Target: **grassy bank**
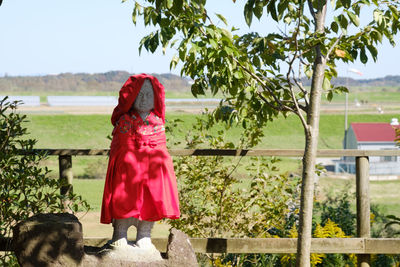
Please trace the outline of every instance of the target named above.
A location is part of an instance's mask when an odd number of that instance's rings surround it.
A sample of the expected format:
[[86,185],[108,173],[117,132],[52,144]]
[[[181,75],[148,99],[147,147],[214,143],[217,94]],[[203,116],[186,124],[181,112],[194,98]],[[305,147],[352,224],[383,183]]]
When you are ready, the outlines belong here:
[[[26,125],[30,132],[29,136],[38,140],[37,148],[94,148],[101,149],[109,147],[110,141],[107,137],[111,132],[110,115],[29,115],[29,121]],[[297,117],[290,115],[287,119],[281,117],[269,123],[265,129],[265,136],[257,148],[272,149],[300,149],[304,147],[304,139],[302,127]],[[371,182],[372,203],[381,204],[388,214],[400,215],[400,208],[397,203],[400,196],[400,182],[396,181]],[[319,149],[337,149],[342,147],[342,140],[344,119],[342,115],[321,115]],[[104,178],[107,165],[107,157],[101,156],[92,156],[90,157],[73,157],[73,167],[74,177],[85,177],[89,174],[100,178]],[[104,180],[100,179],[74,179],[75,192],[82,194],[97,212],[100,208]],[[167,121],[179,118],[185,122],[178,128],[182,131],[175,136],[175,140],[184,140],[184,134],[190,131],[197,115],[185,114],[168,114]],[[349,115],[349,122],[389,122],[393,115]],[[298,171],[300,167],[300,162],[294,159],[284,158],[279,167],[282,171]],[[58,177],[58,157],[50,157],[44,164],[53,170],[52,176]],[[321,188],[333,188],[342,186],[342,180],[327,180],[321,179]],[[235,128],[226,132],[227,137],[233,141],[238,140],[240,128]]]
[[[110,123],[110,115],[28,115],[29,122],[25,124],[29,131],[29,137],[38,139],[37,148],[96,148],[101,149],[109,147],[110,141],[107,137],[112,132],[112,126]],[[291,149],[299,149],[304,147],[304,133],[299,119],[295,115],[291,115],[286,118],[280,117],[268,123],[264,131],[265,135],[257,148]],[[319,149],[326,149],[330,148],[335,149],[342,148],[344,117],[343,115],[322,115],[320,123],[320,132]],[[180,131],[174,138],[178,140],[183,140],[185,134],[190,131],[198,115],[188,114],[167,114],[167,124],[174,119],[180,119],[184,122],[179,126]],[[361,115],[349,115],[349,123],[354,122],[389,122],[393,115],[388,114],[374,115],[363,114]],[[240,128],[233,128],[226,132],[227,138],[233,141],[237,141],[240,133]]]

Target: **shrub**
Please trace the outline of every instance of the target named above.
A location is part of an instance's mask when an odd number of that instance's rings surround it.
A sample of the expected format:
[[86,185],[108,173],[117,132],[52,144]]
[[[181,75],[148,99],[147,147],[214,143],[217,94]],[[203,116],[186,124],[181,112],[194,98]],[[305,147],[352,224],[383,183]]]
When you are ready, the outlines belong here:
[[[12,227],[20,221],[26,219],[33,214],[47,212],[63,212],[66,208],[72,211],[76,211],[81,208],[89,209],[88,204],[81,197],[69,192],[68,195],[60,195],[61,186],[65,186],[64,182],[57,179],[52,179],[48,177],[49,169],[40,167],[40,161],[46,158],[46,154],[35,152],[34,147],[36,140],[23,138],[27,133],[27,129],[23,127],[23,123],[26,122],[26,115],[22,115],[16,112],[19,102],[8,102],[6,97],[0,101],[0,207],[0,237],[11,237]],[[14,265],[17,263],[11,253],[2,253],[0,256],[0,265]],[[64,206],[66,202],[68,207]]]
[[[279,160],[275,158],[247,158],[239,157],[231,158],[219,156],[182,157],[175,159],[175,169],[178,180],[182,216],[180,220],[173,220],[169,222],[171,226],[175,227],[194,237],[271,237],[277,232],[285,232],[286,221],[297,211],[299,197],[299,178],[293,178],[286,174],[281,174],[274,164]],[[232,143],[225,141],[225,130],[219,130],[212,136],[208,134],[210,127],[207,120],[198,119],[197,124],[193,126],[193,131],[186,136],[186,148],[196,148],[201,145],[215,149],[231,149],[235,147]],[[225,255],[221,256],[209,255],[211,262],[214,266],[229,266],[231,263],[236,266],[241,265],[252,260],[251,256],[235,255]],[[241,144],[254,142],[243,137]]]

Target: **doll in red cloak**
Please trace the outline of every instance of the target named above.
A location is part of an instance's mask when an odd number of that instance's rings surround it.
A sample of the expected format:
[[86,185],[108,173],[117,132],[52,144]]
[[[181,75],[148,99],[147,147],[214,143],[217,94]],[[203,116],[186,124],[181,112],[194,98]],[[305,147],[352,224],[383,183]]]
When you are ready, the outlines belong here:
[[107,224],[112,223],[114,230],[110,246],[121,247],[127,245],[127,229],[133,225],[137,228],[136,247],[154,250],[150,237],[154,222],[164,218],[177,219],[180,215],[176,179],[171,158],[166,148],[165,123],[165,98],[164,87],[155,77],[145,74],[130,76],[119,92],[119,102],[112,115],[111,120],[114,127],[103,197],[101,213],[101,223]]

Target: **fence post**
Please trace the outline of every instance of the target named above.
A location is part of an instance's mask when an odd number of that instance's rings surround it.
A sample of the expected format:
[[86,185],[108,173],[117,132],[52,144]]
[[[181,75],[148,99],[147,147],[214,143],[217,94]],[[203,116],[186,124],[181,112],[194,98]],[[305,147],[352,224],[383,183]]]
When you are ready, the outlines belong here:
[[[356,187],[357,209],[357,233],[358,237],[366,238],[370,238],[370,206],[369,183],[369,158],[366,156],[360,156],[356,158]],[[365,267],[370,267],[370,254],[357,254],[358,266]]]
[[[70,191],[72,192],[73,173],[72,170],[72,159],[71,155],[59,155],[59,171],[60,177],[59,175],[60,180],[64,182],[65,186],[61,187],[60,191],[61,195],[67,195]],[[63,202],[65,211],[67,211],[68,202]]]

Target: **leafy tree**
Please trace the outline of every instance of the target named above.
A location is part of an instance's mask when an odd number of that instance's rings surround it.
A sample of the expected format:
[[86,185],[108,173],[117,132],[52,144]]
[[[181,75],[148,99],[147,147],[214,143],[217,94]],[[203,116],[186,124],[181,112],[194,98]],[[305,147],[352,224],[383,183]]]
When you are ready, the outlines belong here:
[[[48,212],[62,212],[66,209],[73,211],[77,211],[81,208],[89,209],[88,204],[81,197],[74,194],[70,191],[67,195],[60,195],[61,187],[65,186],[65,182],[58,179],[52,179],[48,177],[49,170],[40,166],[40,162],[46,158],[46,154],[34,152],[34,147],[36,140],[24,138],[27,133],[27,129],[23,127],[23,123],[26,122],[26,115],[21,115],[16,111],[18,102],[8,102],[6,97],[0,101],[0,212],[0,237],[8,237],[12,236],[12,227],[22,220],[26,219],[33,214]],[[2,253],[0,256],[0,265],[16,265],[15,259],[9,253]],[[21,151],[26,152],[21,156]]]
[[[303,124],[305,136],[305,151],[303,159],[302,188],[297,256],[297,266],[309,266],[315,167],[315,162],[319,132],[320,104],[323,93],[330,100],[335,92],[346,92],[348,88],[332,86],[330,79],[337,76],[336,65],[338,61],[349,62],[359,60],[366,64],[369,58],[376,60],[378,53],[376,45],[386,39],[394,46],[394,36],[400,28],[399,17],[399,2],[383,0],[321,0],[280,0],[276,1],[256,0],[247,0],[243,12],[246,23],[250,28],[254,16],[260,20],[286,27],[286,32],[276,32],[265,35],[255,32],[251,32],[239,35],[234,27],[228,28],[228,22],[222,14],[216,14],[216,18],[226,25],[226,29],[213,23],[214,19],[206,9],[206,0],[148,0],[135,3],[132,19],[136,25],[138,16],[142,18],[146,26],[152,26],[156,29],[141,40],[140,47],[154,53],[159,46],[163,49],[174,47],[178,54],[171,59],[171,69],[182,61],[181,74],[189,76],[195,81],[191,88],[194,96],[204,94],[207,89],[214,93],[220,92],[226,97],[221,106],[228,105],[233,108],[231,114],[220,116],[221,108],[215,111],[216,119],[240,122],[246,129],[249,122],[256,122],[256,127],[261,128],[270,120],[279,114],[287,115],[291,113],[296,114]],[[311,81],[310,88],[303,86],[301,79],[305,74]],[[372,19],[362,26],[360,17],[365,14]]]

